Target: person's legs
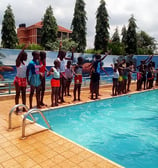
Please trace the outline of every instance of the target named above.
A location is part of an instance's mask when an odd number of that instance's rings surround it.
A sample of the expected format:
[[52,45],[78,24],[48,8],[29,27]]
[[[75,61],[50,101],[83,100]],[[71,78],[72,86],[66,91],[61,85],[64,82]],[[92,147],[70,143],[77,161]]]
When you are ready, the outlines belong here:
[[115,97],[118,93],[118,79],[116,78],[115,80],[114,93]]
[[153,88],[152,87],[152,79],[150,79],[149,82],[149,89]]
[[[54,104],[53,105],[54,100],[55,88],[53,87],[52,86],[51,99],[51,105],[53,108]],[[58,94],[57,96],[59,96]]]
[[152,88],[154,85],[154,79],[152,79]]
[[99,79],[96,83],[96,99],[98,99],[99,93]]
[[94,97],[93,98],[95,91],[94,93],[95,89],[94,91],[95,87],[94,85],[95,85],[92,81],[91,83],[90,89],[91,95],[91,97],[92,101]]
[[30,110],[32,107],[32,102],[34,93],[35,87],[31,85],[30,88],[30,93],[29,98]]
[[68,96],[72,96],[70,94],[70,90],[71,80],[67,81],[67,92]]
[[[15,103],[16,105],[19,104],[20,91],[20,87],[16,81],[15,83],[15,88],[16,92],[15,99]],[[19,108],[16,108],[16,112],[20,111],[19,110]]]
[[73,90],[74,96],[74,101],[76,101],[76,94],[77,88],[77,84],[75,84],[74,87],[74,92]]
[[146,77],[143,82],[144,84],[144,91],[146,88]]
[[91,95],[91,99],[95,98],[93,97],[95,92],[95,85],[96,87],[95,82],[96,82],[95,73],[92,73],[91,76],[90,89]]
[[147,89],[149,89],[149,79],[147,79],[146,86]]
[[55,89],[55,106],[58,106],[58,100],[59,88],[57,86]]
[[60,76],[60,85],[59,90],[58,99],[60,99],[61,101],[61,97],[62,93],[61,95],[62,89],[62,78]]
[[62,81],[62,86],[61,90],[62,88],[61,95],[61,102],[64,102],[64,96],[66,84],[65,82],[66,82],[65,78],[63,76]]
[[45,89],[45,77],[43,77],[41,81],[41,89],[40,93],[41,91],[40,98],[40,105],[43,105],[41,106],[45,105],[43,101],[44,97]]
[[41,87],[39,86],[37,87],[36,88],[36,96],[37,108],[41,108],[40,103],[40,91]]
[[68,79],[66,79],[66,83],[65,92],[65,96],[68,95]]
[[80,98],[81,88],[81,84],[78,84],[78,98],[79,102],[81,99]]
[[118,86],[117,82],[118,82],[117,78],[113,78],[113,86],[112,95],[115,96],[116,96],[118,91],[117,88],[118,87],[117,84]]
[[[22,104],[26,105],[26,87],[20,87],[20,88],[22,95]],[[23,112],[27,111],[26,110],[23,106]]]
[[114,96],[115,83],[115,81],[113,77],[113,81],[112,90],[112,96]]
[[126,95],[127,91],[127,79],[124,79],[124,87],[123,85],[124,89],[124,92]]
[[94,89],[94,83],[92,79],[91,78],[90,87],[91,99],[93,99]]
[[127,91],[131,91],[130,90],[131,78],[129,77],[128,79],[127,90]]
[[15,99],[15,104],[19,104],[20,91],[20,87],[16,81],[15,84],[15,88],[16,92]]
[[26,87],[21,87],[22,97],[22,102],[25,106],[26,104]]
[[100,80],[100,73],[98,77],[99,77],[98,81],[99,79],[98,84],[98,96],[102,96],[101,95],[99,92]]

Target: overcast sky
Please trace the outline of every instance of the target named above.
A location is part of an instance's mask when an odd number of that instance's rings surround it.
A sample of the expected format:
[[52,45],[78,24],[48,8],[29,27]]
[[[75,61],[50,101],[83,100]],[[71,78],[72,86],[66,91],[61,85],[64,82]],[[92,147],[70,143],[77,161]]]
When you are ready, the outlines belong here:
[[[136,23],[138,27],[137,31],[143,30],[158,41],[158,9],[157,11],[158,5],[158,0],[117,0],[119,1],[113,0],[105,0],[107,10],[109,15],[110,33],[112,35],[116,27],[118,27],[120,33],[123,25],[128,26],[128,20],[131,16],[133,14],[136,20]],[[40,21],[43,17],[47,7],[50,5],[52,6],[54,15],[57,21],[57,24],[65,27],[70,29],[71,24],[73,16],[75,4],[76,0],[0,0],[0,31],[4,13],[6,9],[8,4],[10,4],[12,8],[15,18],[16,26],[22,23],[26,23],[26,26],[29,26],[35,23]],[[87,13],[87,48],[93,48],[95,34],[96,16],[96,12],[99,5],[100,0],[85,0],[86,5],[85,9]]]

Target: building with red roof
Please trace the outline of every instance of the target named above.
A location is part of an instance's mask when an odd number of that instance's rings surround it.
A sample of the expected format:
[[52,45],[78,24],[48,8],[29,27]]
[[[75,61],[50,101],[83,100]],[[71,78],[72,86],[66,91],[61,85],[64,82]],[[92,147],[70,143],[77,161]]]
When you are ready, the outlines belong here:
[[[17,35],[19,42],[19,44],[41,44],[41,29],[43,25],[42,21],[41,21],[37,23],[28,27],[26,27],[26,24],[20,24],[18,29],[17,30]],[[58,39],[62,39],[69,38],[71,33],[72,33],[72,31],[63,27],[58,25],[58,33],[57,35]]]

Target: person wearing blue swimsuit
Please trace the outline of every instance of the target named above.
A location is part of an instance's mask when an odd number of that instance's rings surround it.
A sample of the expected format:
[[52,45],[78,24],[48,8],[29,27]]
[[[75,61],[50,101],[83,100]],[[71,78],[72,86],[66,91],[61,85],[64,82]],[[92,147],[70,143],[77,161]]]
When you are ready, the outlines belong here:
[[40,103],[40,87],[41,85],[40,74],[39,70],[40,66],[39,61],[39,57],[40,55],[38,51],[33,51],[32,54],[33,58],[28,65],[27,70],[27,79],[28,83],[30,86],[30,94],[29,98],[30,110],[32,107],[32,103],[34,92],[34,90],[36,90],[36,94],[37,108],[41,108]]

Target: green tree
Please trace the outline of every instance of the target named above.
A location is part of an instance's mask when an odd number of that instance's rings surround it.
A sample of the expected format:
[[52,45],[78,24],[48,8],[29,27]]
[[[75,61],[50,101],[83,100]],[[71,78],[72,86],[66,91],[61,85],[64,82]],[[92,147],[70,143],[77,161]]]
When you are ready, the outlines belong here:
[[126,26],[123,26],[121,32],[122,37],[121,41],[123,50],[123,55],[126,55],[127,45],[127,33]]
[[116,55],[122,55],[123,53],[123,47],[121,42],[120,44],[120,36],[119,35],[118,28],[116,28],[111,40],[108,44],[108,49],[112,50],[111,51],[111,54]]
[[58,28],[55,17],[54,17],[52,8],[50,5],[46,10],[45,15],[44,13],[43,26],[41,30],[41,44],[44,48],[49,50],[50,49],[48,44],[55,42],[57,38],[57,30]]
[[127,31],[125,26],[123,26],[121,32],[122,37],[121,41],[126,47],[127,39]]
[[77,44],[78,42],[78,45],[76,49],[77,52],[84,52],[84,51],[86,47],[86,20],[87,20],[85,8],[85,2],[82,0],[76,0],[74,12],[73,18],[71,26],[72,32],[71,36],[72,40],[76,42]]
[[137,42],[138,50],[138,54],[153,54],[155,49],[156,49],[156,45],[155,41],[156,42],[154,38],[149,36],[146,32],[142,31],[141,31],[137,33]]
[[[62,48],[61,49],[65,51],[69,51],[73,48],[71,47],[76,48],[78,44],[73,41],[71,40],[73,39],[63,39],[62,42]],[[50,50],[57,51],[59,50],[59,45],[61,41],[59,40],[57,40],[53,43],[46,44],[48,45],[46,46],[50,48]]]
[[136,21],[133,15],[132,15],[130,19],[129,20],[128,28],[127,33],[127,44],[126,53],[131,54],[137,54],[137,38],[136,27],[137,29]]
[[106,5],[105,1],[103,0],[101,0],[100,3],[100,5],[97,10],[96,21],[96,32],[94,44],[95,48],[95,50],[102,50],[103,52],[107,51],[109,37],[109,33],[108,29],[109,29],[108,17],[109,17],[107,12]]
[[116,28],[114,33],[112,37],[112,42],[115,42],[120,43],[120,39],[119,35],[118,28]]
[[16,32],[16,28],[15,24],[14,15],[10,5],[8,5],[6,10],[5,11],[4,17],[2,23],[2,28],[1,32],[2,36],[2,41],[1,43],[4,48],[15,48],[18,41]]
[[108,45],[108,49],[111,50],[111,54],[114,55],[124,55],[124,49],[122,45],[122,43],[114,42],[109,42]]

